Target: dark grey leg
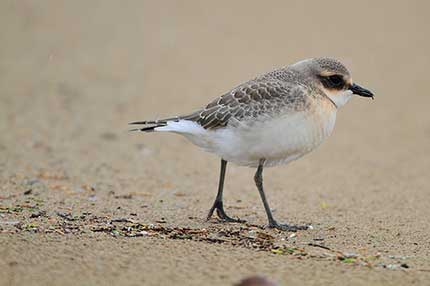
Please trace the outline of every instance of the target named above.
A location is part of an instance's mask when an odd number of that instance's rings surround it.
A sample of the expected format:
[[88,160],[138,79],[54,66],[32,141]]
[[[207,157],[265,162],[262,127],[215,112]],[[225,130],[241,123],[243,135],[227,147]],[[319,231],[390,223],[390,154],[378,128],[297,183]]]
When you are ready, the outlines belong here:
[[263,187],[263,176],[262,176],[265,159],[261,159],[259,163],[259,165],[255,174],[254,179],[264,206],[268,219],[270,229],[271,228],[276,228],[282,230],[292,231],[303,230],[308,229],[308,226],[304,225],[302,226],[298,225],[280,224],[274,219],[270,208],[266,199]]
[[207,220],[209,220],[213,214],[214,210],[216,209],[218,217],[222,220],[228,222],[244,222],[244,220],[231,218],[225,212],[223,206],[223,191],[225,175],[227,163],[228,162],[222,159],[221,160],[220,177],[219,181],[218,192],[215,200],[213,205],[210,210],[207,217]]

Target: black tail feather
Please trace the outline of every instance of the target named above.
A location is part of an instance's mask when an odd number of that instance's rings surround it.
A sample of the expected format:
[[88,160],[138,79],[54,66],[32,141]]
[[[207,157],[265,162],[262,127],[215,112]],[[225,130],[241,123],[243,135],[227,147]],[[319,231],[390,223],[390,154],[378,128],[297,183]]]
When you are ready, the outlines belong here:
[[130,132],[134,131],[149,132],[153,132],[155,128],[163,126],[166,126],[164,125],[155,125],[153,126],[152,126],[140,128],[133,129],[129,130]]
[[165,126],[167,125],[167,120],[169,120],[170,119],[165,119],[163,120],[144,121],[138,121],[129,123],[129,125],[153,125],[151,126],[146,126],[141,128],[137,128],[129,130],[130,131],[152,132],[153,132],[155,128]]

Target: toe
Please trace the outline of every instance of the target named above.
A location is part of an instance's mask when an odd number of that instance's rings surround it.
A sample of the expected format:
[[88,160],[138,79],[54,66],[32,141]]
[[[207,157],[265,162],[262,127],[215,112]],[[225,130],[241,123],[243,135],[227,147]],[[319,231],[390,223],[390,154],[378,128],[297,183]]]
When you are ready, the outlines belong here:
[[232,218],[226,215],[222,217],[219,218],[222,220],[226,222],[242,223],[246,221],[238,218]]

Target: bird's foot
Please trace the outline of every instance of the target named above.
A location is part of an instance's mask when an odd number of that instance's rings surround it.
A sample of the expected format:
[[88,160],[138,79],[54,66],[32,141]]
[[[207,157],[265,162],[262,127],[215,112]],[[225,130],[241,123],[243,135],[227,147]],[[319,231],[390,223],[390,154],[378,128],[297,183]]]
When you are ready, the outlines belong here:
[[208,214],[207,219],[208,221],[212,216],[214,211],[216,210],[217,214],[218,218],[224,222],[229,222],[242,223],[247,221],[237,218],[232,218],[226,214],[224,210],[222,201],[215,201],[214,205],[211,208]]
[[304,230],[311,229],[311,226],[309,225],[297,225],[281,224],[275,221],[273,221],[269,223],[268,227],[271,228],[275,228],[280,230],[285,231],[295,232],[299,230]]

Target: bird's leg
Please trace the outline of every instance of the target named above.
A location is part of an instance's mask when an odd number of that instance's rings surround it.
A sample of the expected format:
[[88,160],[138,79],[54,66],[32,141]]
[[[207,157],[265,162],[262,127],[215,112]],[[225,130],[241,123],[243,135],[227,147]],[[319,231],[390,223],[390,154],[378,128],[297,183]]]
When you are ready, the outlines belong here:
[[223,191],[225,175],[227,163],[228,162],[223,159],[221,159],[220,177],[219,181],[218,192],[215,200],[208,214],[207,219],[208,220],[210,219],[213,214],[214,210],[216,209],[218,217],[222,220],[226,222],[244,222],[244,220],[231,218],[225,212],[223,206]]
[[265,159],[261,159],[254,177],[255,183],[257,187],[265,209],[268,219],[269,225],[267,225],[271,228],[276,228],[281,230],[292,231],[303,230],[308,229],[308,226],[304,225],[298,225],[280,224],[274,219],[270,208],[266,199],[263,187],[263,175],[262,177],[264,162],[265,164]]

